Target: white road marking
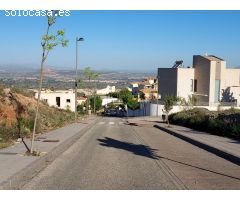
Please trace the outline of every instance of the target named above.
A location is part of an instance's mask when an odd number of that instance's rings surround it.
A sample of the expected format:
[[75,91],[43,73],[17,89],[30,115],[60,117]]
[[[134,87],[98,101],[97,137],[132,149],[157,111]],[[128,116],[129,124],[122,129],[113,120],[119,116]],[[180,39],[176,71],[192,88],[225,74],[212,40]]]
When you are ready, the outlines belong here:
[[[118,123],[112,122],[108,122],[109,125],[116,125],[114,124],[123,125],[125,123],[123,122],[116,122]],[[104,125],[106,122],[101,121],[103,122],[99,122],[96,124],[100,125]]]

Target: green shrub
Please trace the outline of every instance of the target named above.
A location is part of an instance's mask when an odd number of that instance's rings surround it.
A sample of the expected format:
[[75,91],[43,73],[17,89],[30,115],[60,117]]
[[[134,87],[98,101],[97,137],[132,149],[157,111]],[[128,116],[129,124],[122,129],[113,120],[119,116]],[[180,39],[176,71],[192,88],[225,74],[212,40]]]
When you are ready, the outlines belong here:
[[102,107],[102,100],[100,96],[95,96],[95,99],[94,96],[90,98],[90,105],[93,110],[94,108],[94,100],[95,102],[95,107],[96,111],[101,109]]
[[128,108],[134,110],[139,109],[140,108],[140,104],[137,100],[133,99],[130,99],[127,104]]
[[239,123],[237,124],[233,124],[231,127],[231,132],[233,137],[236,138],[240,138],[240,124]]
[[1,142],[7,142],[12,140],[18,138],[17,131],[17,127],[15,125],[10,127],[11,126],[7,126],[3,124],[1,124],[0,127],[0,134]]
[[223,121],[221,121],[217,119],[210,119],[208,122],[208,124],[206,128],[207,131],[216,135],[221,135],[221,136],[225,135],[223,133],[223,126],[224,126],[222,122]]
[[190,110],[185,110],[177,113],[171,114],[169,117],[169,121],[174,124],[185,126],[191,128],[202,131],[204,131],[217,135],[236,138],[240,140],[240,111],[235,109],[226,110],[226,111],[217,112],[213,112],[209,111],[206,109],[199,108],[195,108]]
[[82,105],[77,105],[77,112],[81,114],[84,114],[84,105],[80,104]]

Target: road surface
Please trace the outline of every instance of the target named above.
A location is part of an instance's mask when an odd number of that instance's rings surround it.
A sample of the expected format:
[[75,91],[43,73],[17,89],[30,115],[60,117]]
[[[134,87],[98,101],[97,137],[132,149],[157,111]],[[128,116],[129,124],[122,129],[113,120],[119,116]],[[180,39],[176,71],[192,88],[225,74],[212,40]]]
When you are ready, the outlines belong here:
[[23,189],[125,189],[240,189],[240,167],[219,157],[153,127],[151,123],[127,123],[126,119],[106,117],[103,117],[92,127],[70,148],[66,151],[22,188]]

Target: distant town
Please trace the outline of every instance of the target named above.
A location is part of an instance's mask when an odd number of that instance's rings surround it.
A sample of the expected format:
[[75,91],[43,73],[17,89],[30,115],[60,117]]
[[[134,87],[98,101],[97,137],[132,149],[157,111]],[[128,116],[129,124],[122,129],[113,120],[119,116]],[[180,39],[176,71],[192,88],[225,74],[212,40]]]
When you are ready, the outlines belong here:
[[[38,87],[36,80],[39,78],[39,70],[28,68],[20,67],[20,68],[12,66],[11,67],[5,66],[0,66],[0,82],[5,84],[9,86],[13,85],[17,85],[21,87],[26,88],[33,89]],[[104,88],[108,85],[113,86],[113,85],[119,88],[123,88],[127,86],[129,82],[140,81],[149,76],[154,76],[157,72],[129,72],[107,71],[98,71],[102,74],[97,81],[98,83],[97,85],[98,89]],[[69,89],[73,88],[75,80],[75,71],[73,70],[54,69],[54,67],[46,67],[44,71],[44,78],[43,87],[46,88],[52,87],[56,89]],[[83,75],[83,70],[79,69],[79,75]]]

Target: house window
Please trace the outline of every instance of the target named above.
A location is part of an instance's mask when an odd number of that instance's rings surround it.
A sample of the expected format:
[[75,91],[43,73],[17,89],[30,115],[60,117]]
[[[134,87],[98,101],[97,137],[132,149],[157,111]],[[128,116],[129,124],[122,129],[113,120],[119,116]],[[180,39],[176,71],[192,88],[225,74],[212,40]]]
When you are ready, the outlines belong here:
[[198,80],[194,79],[194,92],[197,92],[197,81]]
[[71,102],[70,99],[66,99],[66,102],[69,103]]
[[44,102],[48,103],[48,99],[43,99]]

